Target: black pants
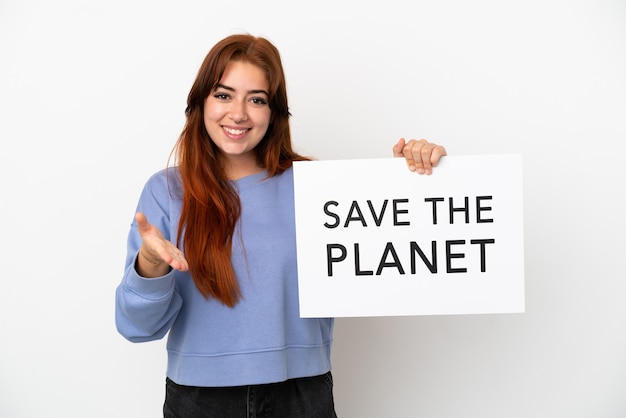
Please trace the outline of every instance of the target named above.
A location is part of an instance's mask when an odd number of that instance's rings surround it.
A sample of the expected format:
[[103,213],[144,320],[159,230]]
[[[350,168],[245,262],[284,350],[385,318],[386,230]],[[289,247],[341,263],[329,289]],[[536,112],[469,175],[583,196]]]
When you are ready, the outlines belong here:
[[168,378],[166,382],[166,398],[163,410],[165,418],[336,418],[334,407],[332,374],[329,372],[320,376],[292,379],[278,383],[231,387],[195,387],[178,385]]

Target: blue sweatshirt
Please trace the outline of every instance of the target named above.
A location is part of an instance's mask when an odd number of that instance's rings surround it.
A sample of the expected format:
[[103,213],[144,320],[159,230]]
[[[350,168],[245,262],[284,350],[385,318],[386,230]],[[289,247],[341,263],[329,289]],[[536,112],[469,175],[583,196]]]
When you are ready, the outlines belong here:
[[[162,338],[169,332],[167,346],[168,355],[167,376],[178,384],[196,386],[234,386],[277,382],[292,378],[318,375],[329,371],[333,323],[331,318],[299,318],[295,228],[293,170],[266,180],[266,172],[246,177],[233,182],[240,196],[242,213],[233,238],[232,263],[242,294],[240,302],[232,309],[213,299],[204,299],[188,272],[172,271],[160,278],[142,278],[135,269],[135,262],[141,242],[136,223],[132,223],[129,235],[125,274],[116,291],[116,323],[118,331],[131,342],[143,342]],[[175,243],[181,210],[181,184],[174,168],[156,173],[146,183],[137,208],[147,216],[148,221],[160,229],[166,238]]]

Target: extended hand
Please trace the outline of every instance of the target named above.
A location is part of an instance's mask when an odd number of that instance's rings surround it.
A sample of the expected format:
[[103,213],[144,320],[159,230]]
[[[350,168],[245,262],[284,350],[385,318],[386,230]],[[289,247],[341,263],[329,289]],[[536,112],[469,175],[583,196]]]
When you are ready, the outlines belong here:
[[186,271],[189,269],[187,261],[181,251],[172,243],[166,239],[158,228],[148,222],[146,217],[143,213],[139,212],[134,216],[137,222],[138,231],[143,241],[138,259],[138,262],[144,276],[149,277],[156,277],[165,274],[170,267],[177,270]]

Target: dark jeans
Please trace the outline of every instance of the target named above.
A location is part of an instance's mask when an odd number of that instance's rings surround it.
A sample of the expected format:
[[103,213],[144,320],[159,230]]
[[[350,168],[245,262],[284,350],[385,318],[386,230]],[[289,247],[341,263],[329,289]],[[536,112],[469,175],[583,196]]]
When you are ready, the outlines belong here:
[[329,372],[320,376],[291,379],[284,382],[258,385],[230,387],[195,387],[178,385],[168,378],[166,382],[166,397],[164,407],[164,418],[336,418],[334,407],[332,374]]

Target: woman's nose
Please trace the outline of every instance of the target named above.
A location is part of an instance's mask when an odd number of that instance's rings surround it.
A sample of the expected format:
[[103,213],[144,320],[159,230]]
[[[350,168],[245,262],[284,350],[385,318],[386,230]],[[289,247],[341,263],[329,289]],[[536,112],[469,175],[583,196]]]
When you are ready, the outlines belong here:
[[247,120],[248,117],[247,114],[245,103],[236,101],[238,102],[232,102],[232,106],[230,112],[229,118],[237,124]]

